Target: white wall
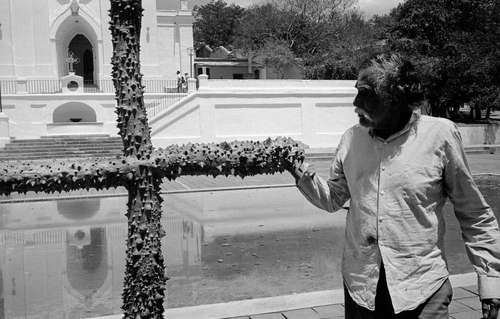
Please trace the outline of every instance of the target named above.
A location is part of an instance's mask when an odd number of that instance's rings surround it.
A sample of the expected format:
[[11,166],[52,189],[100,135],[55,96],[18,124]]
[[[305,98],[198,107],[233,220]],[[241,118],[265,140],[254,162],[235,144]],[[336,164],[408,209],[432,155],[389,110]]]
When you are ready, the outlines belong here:
[[172,143],[203,142],[217,142],[227,140],[262,140],[269,137],[290,136],[307,144],[312,147],[333,147],[337,145],[343,132],[358,121],[353,109],[352,102],[356,92],[353,81],[316,81],[294,80],[210,80],[205,82],[200,81],[200,90],[151,120],[152,130],[152,139],[155,146],[165,146]]
[[[115,106],[114,95],[110,94],[73,94],[69,95],[61,94],[39,95],[7,95],[3,97],[3,111],[9,118],[9,128],[11,137],[18,139],[23,139],[36,138],[49,135],[84,134],[107,134],[116,135],[118,131],[116,127],[116,116],[114,113]],[[94,110],[96,114],[96,123],[59,123],[54,125],[53,120],[54,111],[60,106],[67,103],[72,104],[72,102],[79,102],[88,106]]]
[[[352,103],[356,92],[353,81],[272,80],[206,80],[200,79],[200,89],[176,102],[166,102],[151,112],[149,122],[152,128],[152,140],[156,147],[162,147],[174,143],[203,142],[215,142],[237,140],[262,140],[268,137],[289,136],[301,141],[314,148],[327,147],[336,147],[343,132],[358,121]],[[10,136],[19,139],[62,134],[117,134],[114,94],[66,94],[37,95],[4,95],[3,100],[4,115],[8,116]],[[72,101],[84,103],[92,108],[97,115],[96,123],[70,123],[53,124],[53,111],[61,105]],[[459,125],[465,145],[489,143],[500,143],[500,125]],[[145,103],[156,103],[167,96],[160,94],[145,94]]]
[[462,139],[464,145],[490,144],[500,144],[500,124],[495,123],[489,124],[463,124],[459,123],[457,125],[459,129]]

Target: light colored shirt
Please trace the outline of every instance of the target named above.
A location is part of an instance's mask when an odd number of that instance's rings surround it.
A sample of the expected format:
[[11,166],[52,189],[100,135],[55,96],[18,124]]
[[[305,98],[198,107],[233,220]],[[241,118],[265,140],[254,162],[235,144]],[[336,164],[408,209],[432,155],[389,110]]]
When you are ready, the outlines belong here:
[[342,265],[344,282],[350,295],[356,303],[374,311],[376,290],[381,262],[383,262],[392,303],[396,313],[416,308],[440,288],[449,275],[443,249],[444,225],[443,207],[447,197],[454,203],[455,214],[460,224],[467,252],[479,279],[480,298],[500,298],[500,235],[497,220],[475,184],[467,163],[458,129],[452,122],[445,119],[420,115],[415,113],[404,129],[384,140],[372,135],[368,128],[357,125],[351,128],[343,135],[330,171],[331,178],[326,180],[307,170],[297,181],[297,186],[309,201],[318,207],[330,212],[338,211],[349,198],[350,206],[346,219],[345,244]]

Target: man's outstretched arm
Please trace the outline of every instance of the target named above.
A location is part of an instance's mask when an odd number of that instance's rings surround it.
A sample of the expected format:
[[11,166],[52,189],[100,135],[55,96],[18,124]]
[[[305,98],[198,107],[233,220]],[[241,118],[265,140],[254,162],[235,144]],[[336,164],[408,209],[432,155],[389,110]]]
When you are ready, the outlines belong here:
[[311,169],[307,163],[303,163],[295,162],[290,164],[289,170],[294,177],[298,188],[303,195],[314,205],[328,212],[334,212],[343,208],[343,205],[350,199],[350,195],[343,167],[343,161],[346,145],[346,135],[344,135],[340,143],[334,160],[331,166],[329,179],[325,180],[319,176]]

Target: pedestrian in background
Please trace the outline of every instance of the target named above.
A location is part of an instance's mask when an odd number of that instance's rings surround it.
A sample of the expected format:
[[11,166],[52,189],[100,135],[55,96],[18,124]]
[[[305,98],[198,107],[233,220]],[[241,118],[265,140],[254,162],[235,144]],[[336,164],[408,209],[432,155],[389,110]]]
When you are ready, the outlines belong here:
[[184,73],[184,75],[182,79],[182,86],[183,92],[188,92],[188,77],[189,79],[188,73]]
[[177,80],[177,91],[179,94],[182,90],[182,79],[181,72],[179,70],[176,72]]

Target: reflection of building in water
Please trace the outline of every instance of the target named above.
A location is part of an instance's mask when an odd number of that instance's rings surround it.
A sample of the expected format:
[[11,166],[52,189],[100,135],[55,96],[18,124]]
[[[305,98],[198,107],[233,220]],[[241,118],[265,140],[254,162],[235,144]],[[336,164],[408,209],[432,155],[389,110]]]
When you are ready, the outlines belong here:
[[[0,219],[5,223],[0,235],[0,318],[23,318],[32,316],[51,318],[80,318],[121,312],[121,298],[125,256],[125,243],[127,232],[127,226],[124,214],[115,215],[116,207],[124,207],[124,204],[117,204],[117,199],[102,199],[95,203],[82,203],[88,212],[90,207],[98,209],[82,218],[74,218],[79,205],[72,205],[68,202],[62,205],[51,202],[44,202],[13,204],[3,204],[0,213]],[[170,214],[162,219],[167,235],[162,241],[167,263],[167,270],[172,280],[193,276],[201,267],[201,252],[202,228],[200,224],[174,214]],[[54,213],[59,208],[59,214]]]
[[74,230],[68,230],[67,234],[66,253],[66,277],[67,281],[64,286],[65,298],[72,300],[69,302],[72,315],[81,315],[85,316],[85,312],[90,312],[94,313],[100,310],[111,309],[111,305],[106,303],[110,299],[105,297],[110,293],[112,275],[108,273],[113,270],[108,267],[110,260],[107,255],[108,250],[106,236],[106,230],[104,227],[88,228],[81,227]]

